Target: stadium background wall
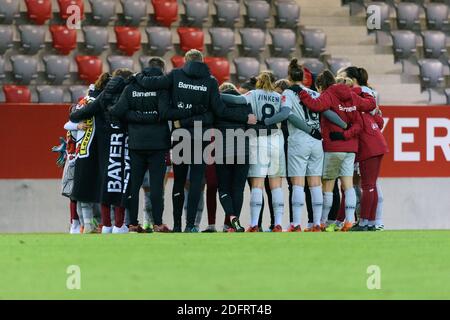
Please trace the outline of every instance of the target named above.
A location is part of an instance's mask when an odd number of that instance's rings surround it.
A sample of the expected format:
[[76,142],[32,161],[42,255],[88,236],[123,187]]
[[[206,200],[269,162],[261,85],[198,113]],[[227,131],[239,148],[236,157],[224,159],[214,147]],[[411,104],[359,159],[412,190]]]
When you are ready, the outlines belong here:
[[[385,129],[384,133],[389,145],[390,152],[383,161],[381,182],[385,201],[385,223],[389,229],[450,229],[450,110],[448,106],[384,106]],[[0,151],[0,232],[64,232],[68,225],[68,200],[60,195],[60,182],[61,170],[55,166],[56,155],[50,151],[52,146],[59,144],[59,137],[65,136],[63,125],[68,119],[68,105],[0,104]],[[164,220],[171,224],[171,209],[170,197],[166,197]],[[248,204],[246,200],[243,211],[243,223],[248,224]],[[218,222],[223,221],[223,212],[219,204],[218,209]],[[285,225],[289,222],[285,214]],[[246,199],[250,197],[246,189]],[[206,213],[202,222],[206,223]],[[167,189],[171,188],[170,180]],[[287,204],[287,191],[285,194]]]

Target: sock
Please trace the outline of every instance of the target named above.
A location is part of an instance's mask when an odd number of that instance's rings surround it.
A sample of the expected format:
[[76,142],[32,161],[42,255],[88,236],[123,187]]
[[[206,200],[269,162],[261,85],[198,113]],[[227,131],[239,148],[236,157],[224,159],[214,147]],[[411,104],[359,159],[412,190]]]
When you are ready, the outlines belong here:
[[73,200],[70,200],[70,221],[72,224],[73,220],[79,220],[79,217],[77,211],[77,201]]
[[[271,190],[272,197],[272,201],[275,219],[275,225],[282,225],[282,221],[284,210],[284,205],[283,192],[282,188],[276,188]],[[304,193],[303,191],[303,195],[304,197]]]
[[151,201],[150,192],[144,192],[144,224],[146,223],[150,224],[154,224],[152,213],[152,205]]
[[376,225],[376,221],[375,220],[371,220],[367,222],[367,225],[370,226],[375,226]]
[[205,204],[204,197],[204,191],[201,191],[201,194],[198,205],[196,217],[194,226],[198,229],[200,225],[201,222],[204,209],[204,202]]
[[375,225],[383,225],[383,219],[382,221],[383,215],[383,196],[381,187],[377,182],[376,187],[377,187],[378,199],[376,211],[376,216]]
[[115,207],[114,214],[115,212],[115,226],[118,228],[122,227],[123,223],[124,223],[125,213],[125,208],[123,207]]
[[224,220],[224,224],[225,226],[229,226],[231,225],[230,216],[228,216],[226,215]]
[[86,224],[92,224],[93,222],[93,203],[81,202],[81,210],[83,218],[83,223]]
[[262,206],[262,202],[263,196],[262,189],[258,188],[252,188],[251,191],[250,207],[251,211],[251,226],[253,227],[258,225],[259,217]]
[[322,188],[321,186],[317,186],[315,187],[310,187],[311,199],[313,210],[313,224],[321,226],[320,225],[323,209],[323,204],[324,200],[323,197]]
[[356,205],[356,195],[354,187],[349,189],[345,190],[345,221],[348,222],[354,222],[354,217]]
[[361,226],[367,226],[368,224],[368,220],[366,219],[360,219],[359,224]]
[[302,212],[305,202],[305,197],[304,188],[303,186],[293,185],[292,198],[292,206],[293,216],[292,223],[294,227],[295,227],[301,224],[301,216]]
[[187,211],[187,207],[188,197],[189,191],[188,189],[184,189],[184,197],[183,210],[185,215]]
[[327,222],[329,213],[331,209],[333,201],[333,193],[331,192],[324,192],[323,195],[323,205],[321,217],[321,223],[325,224]]
[[107,227],[111,227],[111,216],[110,205],[102,204],[101,205],[101,218],[103,226]]
[[356,217],[360,217],[361,211],[361,201],[362,191],[360,187],[355,185],[354,188],[356,196],[356,202],[355,211]]

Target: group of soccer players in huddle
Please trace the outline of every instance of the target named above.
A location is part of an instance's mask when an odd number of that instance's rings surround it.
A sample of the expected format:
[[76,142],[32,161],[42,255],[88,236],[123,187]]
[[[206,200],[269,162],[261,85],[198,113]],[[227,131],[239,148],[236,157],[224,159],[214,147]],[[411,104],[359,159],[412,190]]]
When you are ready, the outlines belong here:
[[[150,59],[147,67],[138,75],[127,69],[116,69],[112,75],[105,73],[91,86],[87,95],[71,107],[69,120],[64,127],[68,131],[62,193],[70,199],[71,233],[183,232],[198,232],[204,206],[204,190],[206,184],[208,225],[204,232],[216,232],[215,217],[217,195],[225,213],[224,232],[262,232],[261,219],[264,208],[264,189],[268,195],[271,218],[270,231],[283,232],[284,197],[282,185],[285,177],[289,186],[289,232],[301,232],[301,216],[305,206],[308,210],[308,226],[302,231],[383,231],[382,212],[382,195],[377,181],[383,156],[389,150],[382,134],[383,118],[376,102],[376,93],[369,87],[367,71],[353,66],[339,70],[336,78],[328,69],[315,77],[315,83],[306,83],[305,76],[308,72],[294,57],[289,64],[287,79],[276,80],[271,72],[264,71],[238,88],[230,83],[218,84],[203,61],[202,52],[191,50],[186,53],[184,67],[165,73],[165,61],[156,57]],[[173,171],[172,205],[174,222],[172,229],[163,223],[165,185],[170,166]],[[250,225],[246,231],[240,222],[246,183],[250,186]],[[139,194],[142,187],[146,196],[143,225],[138,222]],[[94,215],[98,209],[101,217],[100,227],[96,227]],[[184,210],[186,211],[185,228],[182,228]]]

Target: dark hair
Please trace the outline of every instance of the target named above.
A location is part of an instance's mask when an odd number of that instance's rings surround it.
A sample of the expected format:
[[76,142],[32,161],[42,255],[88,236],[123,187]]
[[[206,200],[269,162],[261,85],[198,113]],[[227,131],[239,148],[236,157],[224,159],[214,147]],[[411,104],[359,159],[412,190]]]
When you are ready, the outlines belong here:
[[367,86],[368,80],[368,75],[367,71],[363,68],[359,68],[355,66],[349,66],[351,67],[347,67],[344,71],[349,78],[354,79],[358,82],[358,85],[363,86]]
[[327,70],[326,70],[321,73],[318,76],[316,80],[316,87],[321,89],[323,91],[325,90],[332,85],[336,83],[336,82],[335,78],[331,71]]
[[165,62],[162,58],[158,57],[153,57],[149,59],[148,64],[149,67],[160,68],[162,70],[166,69],[165,68]]
[[286,79],[279,79],[273,84],[275,85],[275,89],[281,89],[282,92],[290,87],[290,84],[288,80]]
[[114,71],[112,75],[114,77],[119,76],[125,79],[125,80],[132,76],[133,74],[133,73],[130,69],[124,68],[119,68]]
[[242,88],[249,91],[254,90],[256,85],[257,81],[256,77],[251,77],[250,79],[243,84],[241,85],[241,89]]
[[297,82],[298,81],[303,81],[304,71],[303,72],[303,67],[298,63],[298,59],[297,58],[293,58],[290,62],[288,68],[288,75],[290,80],[293,81]]
[[102,91],[111,78],[111,76],[108,72],[104,72],[98,77],[94,85],[96,91]]

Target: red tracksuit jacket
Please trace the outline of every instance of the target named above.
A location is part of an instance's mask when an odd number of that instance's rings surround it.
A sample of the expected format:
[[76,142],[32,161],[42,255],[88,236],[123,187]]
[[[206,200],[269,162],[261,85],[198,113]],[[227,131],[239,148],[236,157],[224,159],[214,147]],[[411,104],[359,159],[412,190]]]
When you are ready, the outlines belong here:
[[[345,130],[332,123],[324,117],[321,117],[321,129],[323,140],[323,148],[325,152],[350,152],[357,153],[359,144],[358,139],[358,135],[362,127],[362,120],[358,109],[373,110],[376,106],[375,99],[371,96],[366,98],[360,97],[344,84],[336,84],[331,86],[321,93],[320,97],[314,99],[304,91],[300,92],[300,96],[301,102],[314,112],[322,112],[330,109],[337,113],[347,124],[351,124],[351,129]],[[342,132],[346,140],[331,141],[330,137],[330,132]]]

